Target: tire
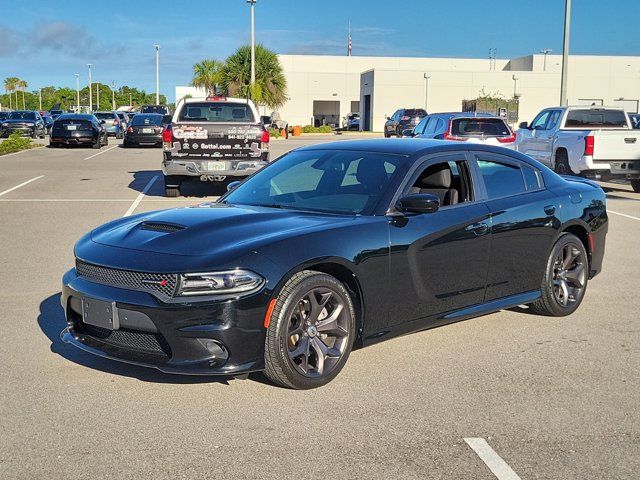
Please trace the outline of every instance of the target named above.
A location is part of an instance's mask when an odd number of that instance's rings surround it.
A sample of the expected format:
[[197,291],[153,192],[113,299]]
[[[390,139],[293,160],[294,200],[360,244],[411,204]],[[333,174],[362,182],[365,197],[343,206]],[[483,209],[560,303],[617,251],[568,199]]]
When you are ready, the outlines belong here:
[[547,264],[541,287],[541,297],[530,305],[533,312],[542,315],[557,317],[567,316],[574,312],[582,302],[587,287],[589,270],[589,264],[586,250],[581,240],[576,235],[565,233],[557,240],[552,249]]
[[[355,312],[351,298],[345,286],[334,277],[320,272],[307,270],[295,274],[287,282],[278,295],[270,320],[265,341],[265,374],[273,382],[284,387],[296,389],[308,389],[320,387],[328,383],[338,375],[348,359],[355,338]],[[331,320],[335,313],[335,320]]]
[[123,138],[123,134],[121,132],[117,134],[116,135],[116,139],[121,139]]
[[560,175],[573,175],[574,173],[569,166],[567,152],[564,150],[558,150],[555,155],[555,160],[554,171]]
[[635,192],[640,193],[640,179],[632,179],[631,181],[631,185],[634,191]]
[[385,127],[384,134],[384,138],[389,138],[390,136],[386,128]]
[[92,144],[92,148],[95,149],[99,149],[103,146],[102,145],[100,138],[98,138],[96,142],[97,143]]
[[33,139],[37,139],[39,136],[38,132],[35,130],[34,130],[31,136]]

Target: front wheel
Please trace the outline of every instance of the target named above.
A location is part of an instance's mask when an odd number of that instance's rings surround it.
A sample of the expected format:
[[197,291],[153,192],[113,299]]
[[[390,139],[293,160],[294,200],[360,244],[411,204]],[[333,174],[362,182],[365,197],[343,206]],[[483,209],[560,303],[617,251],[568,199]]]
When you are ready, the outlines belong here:
[[553,247],[548,260],[547,266],[541,287],[541,298],[529,305],[534,312],[543,315],[559,317],[571,314],[578,308],[584,297],[588,280],[589,264],[586,250],[581,240],[573,234],[564,234],[557,241]]
[[347,361],[353,344],[355,332],[355,312],[350,295],[343,284],[334,277],[320,272],[307,270],[294,274],[284,286],[277,298],[268,325],[265,343],[265,373],[270,380],[285,387],[297,389],[309,389],[325,385],[337,376]]
[[640,179],[634,179],[632,180],[631,181],[631,185],[634,191],[635,192],[640,193]]

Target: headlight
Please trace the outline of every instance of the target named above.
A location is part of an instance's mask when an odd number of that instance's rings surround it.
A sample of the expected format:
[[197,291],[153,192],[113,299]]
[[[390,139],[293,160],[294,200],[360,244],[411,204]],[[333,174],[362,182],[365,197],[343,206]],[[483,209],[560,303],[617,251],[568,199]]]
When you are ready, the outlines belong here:
[[264,278],[253,272],[246,270],[237,269],[235,270],[207,273],[195,273],[181,274],[178,292],[178,296],[213,295],[244,293],[259,289],[265,282]]
[[7,123],[2,123],[3,128],[4,127],[8,127],[10,125]]

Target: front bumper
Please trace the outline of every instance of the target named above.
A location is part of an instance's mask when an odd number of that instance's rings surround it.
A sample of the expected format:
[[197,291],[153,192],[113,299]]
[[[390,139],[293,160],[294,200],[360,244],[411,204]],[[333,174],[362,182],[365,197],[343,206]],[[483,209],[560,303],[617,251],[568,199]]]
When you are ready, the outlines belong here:
[[[201,177],[215,177],[221,180],[229,176],[234,177],[245,177],[251,175],[267,165],[268,165],[268,154],[263,154],[262,158],[250,158],[234,160],[204,160],[200,161],[188,160],[170,160],[165,156],[162,166],[163,172],[165,176],[178,176]],[[210,165],[216,167],[210,169]]]
[[7,137],[13,133],[19,133],[25,135],[31,136],[35,133],[36,129],[35,127],[15,127],[9,126],[7,127],[2,127],[2,136],[7,136]]
[[[62,340],[93,354],[127,363],[156,368],[164,372],[201,375],[235,375],[264,369],[264,351],[265,331],[262,323],[269,296],[262,291],[240,299],[198,302],[185,299],[184,303],[164,303],[150,293],[119,288],[94,283],[80,277],[73,268],[64,275],[61,302],[66,314],[67,326],[61,333]],[[119,321],[116,329],[108,329],[83,323],[83,298],[107,301],[114,306]]]

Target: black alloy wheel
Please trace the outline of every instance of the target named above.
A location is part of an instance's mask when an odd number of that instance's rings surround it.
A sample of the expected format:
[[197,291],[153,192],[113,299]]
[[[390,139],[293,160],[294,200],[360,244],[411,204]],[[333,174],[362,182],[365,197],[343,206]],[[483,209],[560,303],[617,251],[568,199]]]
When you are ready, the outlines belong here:
[[342,283],[332,276],[320,272],[310,271],[303,271],[294,275],[283,288],[276,301],[267,332],[265,347],[266,376],[274,382],[283,386],[298,389],[318,388],[336,377],[346,362],[351,350],[355,333],[355,313],[350,295]]
[[586,250],[580,239],[572,234],[564,234],[558,240],[554,246],[550,255],[541,290],[541,298],[531,305],[532,309],[537,313],[552,316],[564,316],[573,313],[583,300],[587,285],[589,272],[589,263]]

